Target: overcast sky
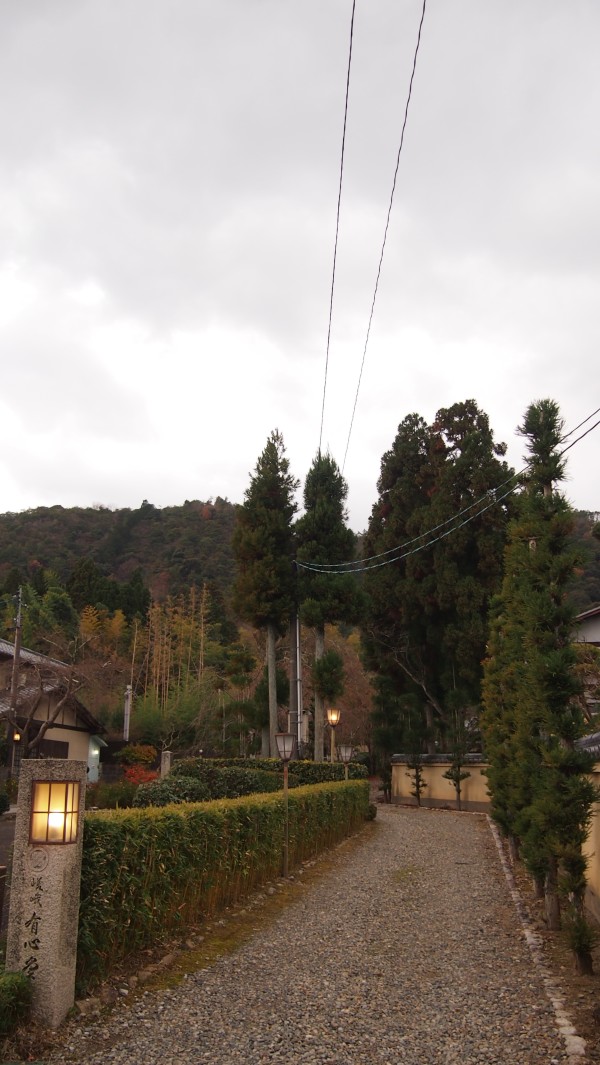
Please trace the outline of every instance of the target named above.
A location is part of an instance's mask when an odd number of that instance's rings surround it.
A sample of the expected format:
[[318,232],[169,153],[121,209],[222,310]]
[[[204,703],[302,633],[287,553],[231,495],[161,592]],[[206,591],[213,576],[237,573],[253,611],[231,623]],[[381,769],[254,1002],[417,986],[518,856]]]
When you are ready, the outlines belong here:
[[[294,475],[303,479],[319,444],[351,0],[5,0],[0,9],[0,338],[2,355],[0,512],[45,505],[163,506],[220,495],[238,503],[271,429],[281,429]],[[529,402],[547,396],[559,402],[568,429],[600,407],[598,360],[600,349],[600,4],[595,0],[429,0],[374,319],[345,467],[351,525],[358,531],[367,525],[382,455],[391,445],[401,420],[414,410],[430,421],[440,407],[473,397],[488,414],[497,439],[508,442],[510,461],[520,466],[524,443],[514,433]],[[346,449],[421,11],[421,0],[357,0],[336,284],[322,445],[341,463]],[[567,496],[579,508],[599,510],[598,429],[570,451]]]

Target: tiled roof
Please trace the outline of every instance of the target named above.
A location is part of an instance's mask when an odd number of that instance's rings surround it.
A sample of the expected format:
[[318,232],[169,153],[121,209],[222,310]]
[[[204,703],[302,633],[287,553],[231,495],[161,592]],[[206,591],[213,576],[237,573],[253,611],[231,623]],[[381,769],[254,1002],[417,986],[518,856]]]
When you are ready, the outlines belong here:
[[587,736],[583,737],[576,742],[576,746],[593,754],[600,754],[600,732],[596,732]]
[[[69,670],[69,665],[61,661],[30,650],[21,646],[19,656],[22,661],[33,665],[46,666],[61,670]],[[0,638],[0,657],[5,657],[14,658],[14,643]]]

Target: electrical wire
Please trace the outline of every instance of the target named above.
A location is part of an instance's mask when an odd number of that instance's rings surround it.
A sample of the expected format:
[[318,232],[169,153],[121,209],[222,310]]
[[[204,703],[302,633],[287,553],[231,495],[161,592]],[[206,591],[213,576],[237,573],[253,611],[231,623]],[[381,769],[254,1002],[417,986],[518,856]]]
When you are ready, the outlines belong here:
[[417,41],[413,59],[413,63],[405,109],[391,192],[377,272],[367,329],[358,381],[341,472],[344,472],[355,416],[373,318],[381,274],[391,215],[406,127],[418,55],[420,46],[422,29],[426,10],[426,0],[423,0],[421,16],[418,30]]
[[576,432],[596,415],[600,413],[600,408],[598,408],[561,438],[561,442],[563,442]]
[[[485,494],[465,508],[457,512],[443,522],[412,539],[385,551],[367,558],[331,564],[305,563],[296,560],[297,566],[311,572],[328,574],[359,573],[366,572],[400,560],[438,542],[459,529],[505,499],[520,487],[524,475],[533,464],[532,460],[520,471],[512,475],[496,488],[488,490]],[[558,457],[563,455],[600,425],[600,419],[561,451]],[[600,407],[561,438],[563,442],[600,412]],[[489,503],[457,525],[456,520],[489,498],[493,497]],[[498,492],[513,480],[517,481],[509,490],[498,497]],[[447,525],[452,526],[436,537],[432,535]],[[408,552],[403,549],[414,544],[418,545]],[[421,542],[427,537],[431,537],[425,543]],[[386,561],[376,562],[378,558]],[[364,563],[374,563],[369,566]],[[387,558],[388,554],[394,557]]]
[[[408,551],[403,551],[391,558],[351,571],[344,571],[340,570],[330,571],[331,575],[347,572],[357,573],[368,572],[401,560],[441,541],[452,533],[457,531],[502,501],[518,489],[519,485],[515,484],[502,495],[490,501],[486,506],[457,525],[454,525],[438,536],[432,538]],[[297,566],[312,572],[323,572],[315,566],[298,562]],[[422,534],[421,539],[429,535],[426,531]],[[401,550],[404,545],[400,545],[395,551]],[[372,556],[375,558],[380,556]]]
[[[587,430],[577,438],[573,441],[565,448],[559,454],[559,458],[563,455],[572,447],[580,441],[596,428],[600,425],[600,420],[599,420]],[[586,424],[584,422],[580,424]],[[586,422],[589,418],[585,420]]]
[[336,222],[332,273],[326,351],[325,369],[323,389],[321,418],[318,454],[321,452],[328,369],[332,320],[338,240],[344,164],[345,145],[347,121],[351,64],[356,0],[353,0],[351,19],[345,102],[340,168]]
[[491,495],[495,495],[506,485],[515,479],[520,478],[526,473],[529,466],[527,465],[521,470],[513,474],[494,489],[488,489],[481,497],[439,524],[400,545],[366,558],[331,564],[313,564],[319,567],[319,571],[326,571],[330,569],[338,569],[343,566],[360,566],[369,561],[384,557],[412,544],[449,524],[487,500]]

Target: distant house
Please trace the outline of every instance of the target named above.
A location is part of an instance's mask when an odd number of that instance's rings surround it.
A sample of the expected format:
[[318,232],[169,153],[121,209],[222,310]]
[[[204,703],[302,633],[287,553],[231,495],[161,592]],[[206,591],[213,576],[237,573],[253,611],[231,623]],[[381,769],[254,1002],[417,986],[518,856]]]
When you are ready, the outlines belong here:
[[[595,724],[600,715],[600,670],[598,665],[596,652],[589,652],[586,656],[587,665],[584,677],[584,695],[589,721]],[[576,643],[600,648],[600,604],[579,614],[576,619],[576,628],[574,632],[574,639]],[[600,756],[600,733],[595,732],[592,736],[586,738],[581,744]]]
[[576,619],[576,623],[575,638],[576,642],[592,644],[600,647],[600,604],[579,614]]
[[[7,764],[13,775],[17,775],[21,759],[27,755],[23,741],[17,738],[30,717],[29,731],[31,736],[38,733],[44,722],[52,720],[33,756],[74,759],[86,762],[88,769],[88,780],[92,782],[98,779],[100,750],[105,744],[101,734],[106,730],[87,709],[74,692],[69,691],[70,668],[66,663],[24,648],[20,649],[15,712],[11,716],[11,688],[14,659],[14,645],[8,641],[0,640],[0,722],[6,722],[9,752]],[[56,718],[52,721],[58,705],[62,702]]]

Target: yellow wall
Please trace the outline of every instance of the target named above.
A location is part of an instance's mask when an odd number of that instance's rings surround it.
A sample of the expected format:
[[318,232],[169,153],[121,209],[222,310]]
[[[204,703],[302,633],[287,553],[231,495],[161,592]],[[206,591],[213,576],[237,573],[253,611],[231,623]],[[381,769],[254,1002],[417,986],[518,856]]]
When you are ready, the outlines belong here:
[[[450,761],[424,764],[422,768],[422,775],[428,786],[422,792],[421,803],[425,806],[456,806],[456,795],[454,784],[442,775],[450,768]],[[489,796],[487,788],[487,780],[483,773],[487,766],[481,763],[466,766],[464,771],[468,771],[471,775],[461,783],[461,804],[464,809],[486,810],[489,806]],[[416,799],[410,794],[413,787],[413,776],[409,777],[406,762],[392,764],[392,802],[416,805]]]
[[[587,873],[588,887],[586,898],[586,905],[600,922],[600,804],[596,803],[594,807],[593,815],[586,844],[583,849],[588,861]],[[595,785],[600,787],[600,765],[596,764],[592,778]]]
[[68,751],[68,758],[74,760],[80,760],[87,763],[88,759],[90,734],[87,732],[71,730],[54,726],[47,730],[46,738],[53,741],[68,742],[69,746]]

